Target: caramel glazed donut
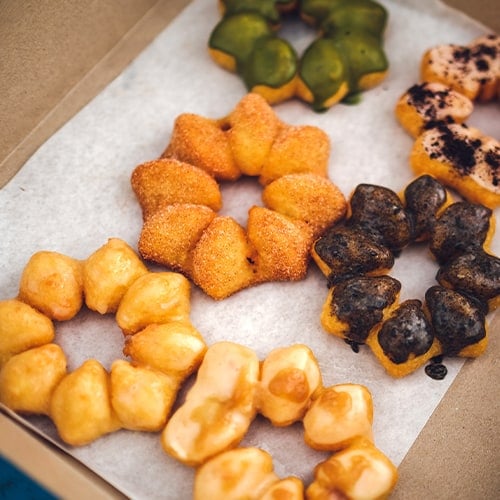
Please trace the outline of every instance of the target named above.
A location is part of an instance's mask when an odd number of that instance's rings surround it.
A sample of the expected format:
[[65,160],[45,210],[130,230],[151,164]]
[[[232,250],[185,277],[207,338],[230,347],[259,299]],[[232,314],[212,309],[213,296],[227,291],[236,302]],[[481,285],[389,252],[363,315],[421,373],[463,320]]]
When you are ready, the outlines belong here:
[[[144,259],[184,274],[213,299],[223,299],[244,288],[268,281],[300,280],[306,276],[312,244],[325,229],[345,216],[347,203],[343,194],[327,177],[330,143],[328,137],[321,129],[311,126],[292,126],[281,122],[268,103],[260,96],[252,93],[245,96],[227,116],[221,119],[211,119],[188,113],[177,116],[169,144],[160,158],[138,165],[131,174],[131,184],[143,211],[143,224],[138,243],[139,252]],[[265,206],[253,206],[249,211],[246,230],[231,217],[216,214],[222,203],[218,181],[235,181],[243,175],[256,176],[264,187],[262,197]]]
[[[487,340],[486,314],[496,308],[500,302],[500,258],[487,252],[494,230],[493,214],[490,208],[466,201],[452,201],[449,194],[441,183],[429,175],[423,175],[409,184],[400,198],[394,191],[382,186],[359,184],[350,198],[350,214],[344,223],[328,230],[313,246],[312,254],[315,261],[327,277],[330,290],[321,315],[321,323],[326,331],[342,338],[357,351],[360,344],[367,344],[389,374],[395,377],[405,376],[430,361],[425,372],[434,379],[446,376],[446,368],[440,363],[443,356],[477,357],[486,350]],[[428,242],[431,254],[440,266],[436,278],[439,284],[429,288],[425,294],[425,304],[416,299],[398,303],[401,286],[399,281],[386,274],[394,264],[394,258],[411,242]]]
[[[383,50],[383,37],[388,15],[384,7],[372,0],[265,0],[257,2],[250,0],[221,0],[219,4],[224,17],[213,29],[208,42],[210,56],[223,68],[239,74],[249,91],[260,94],[271,104],[286,100],[296,96],[311,104],[314,110],[322,112],[341,100],[353,103],[358,101],[360,93],[379,84],[385,77],[388,70],[388,62]],[[296,14],[304,21],[318,30],[320,34],[300,58],[289,42],[275,33],[291,14]]]

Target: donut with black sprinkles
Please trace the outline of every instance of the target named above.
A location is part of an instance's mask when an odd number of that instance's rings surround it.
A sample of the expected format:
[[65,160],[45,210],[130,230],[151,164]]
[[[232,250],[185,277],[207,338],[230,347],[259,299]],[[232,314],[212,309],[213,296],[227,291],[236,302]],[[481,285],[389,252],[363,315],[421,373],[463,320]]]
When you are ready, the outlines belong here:
[[425,52],[421,64],[421,82],[410,87],[397,103],[395,111],[400,124],[416,139],[410,155],[410,164],[416,175],[430,174],[469,201],[493,208],[500,206],[500,141],[467,124],[466,121],[473,111],[473,101],[491,102],[500,97],[500,37],[494,33],[478,38],[465,46],[451,44],[434,47]]

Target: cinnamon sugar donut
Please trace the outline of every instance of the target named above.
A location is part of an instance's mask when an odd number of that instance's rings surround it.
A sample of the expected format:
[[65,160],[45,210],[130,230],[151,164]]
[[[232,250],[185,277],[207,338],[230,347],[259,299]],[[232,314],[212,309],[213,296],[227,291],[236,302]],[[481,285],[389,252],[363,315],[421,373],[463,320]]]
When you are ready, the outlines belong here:
[[417,175],[428,173],[455,190],[467,200],[494,208],[500,205],[500,142],[475,128],[467,126],[466,121],[473,111],[473,101],[489,102],[500,97],[500,37],[492,33],[479,38],[464,46],[453,44],[442,45],[428,49],[422,59],[421,68],[422,83],[413,86],[399,99],[395,110],[396,116],[403,127],[416,139],[410,155],[410,165]]
[[[244,288],[268,281],[300,280],[305,276],[312,242],[328,227],[344,216],[347,206],[343,193],[326,177],[330,147],[329,139],[321,129],[308,125],[294,126],[283,123],[263,98],[251,93],[244,97],[228,115],[220,119],[211,119],[192,114],[183,114],[176,118],[171,139],[161,158],[136,166],[131,177],[131,184],[143,211],[144,220],[138,244],[140,254],[144,259],[166,266],[187,276],[213,299],[223,299]],[[250,207],[247,228],[243,227],[231,217],[218,215],[222,200],[217,181],[234,181],[243,175],[256,177],[264,187],[262,198],[265,207]]]

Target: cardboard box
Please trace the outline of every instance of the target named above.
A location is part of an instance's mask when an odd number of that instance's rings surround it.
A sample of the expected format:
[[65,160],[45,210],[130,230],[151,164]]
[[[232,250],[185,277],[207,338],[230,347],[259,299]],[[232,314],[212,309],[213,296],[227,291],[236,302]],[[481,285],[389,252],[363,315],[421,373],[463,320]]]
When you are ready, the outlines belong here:
[[[181,10],[188,2],[184,0],[104,0],[97,2],[66,1],[0,0],[0,66],[2,70],[0,81],[2,133],[0,137],[0,187],[6,184],[24,163],[51,135],[115,77]],[[400,466],[400,480],[393,498],[402,499],[425,498],[484,499],[497,498],[500,491],[500,476],[498,472],[500,442],[498,430],[500,415],[497,381],[500,375],[497,357],[500,351],[500,340],[495,336],[500,330],[500,316],[497,312],[491,326],[490,347],[479,363],[467,362]],[[0,413],[0,453],[59,496],[66,498],[121,498],[121,494],[75,460],[46,443],[7,416]],[[492,0],[479,0],[473,3],[462,0],[447,0],[449,4],[462,10],[498,32],[500,28],[500,4]]]

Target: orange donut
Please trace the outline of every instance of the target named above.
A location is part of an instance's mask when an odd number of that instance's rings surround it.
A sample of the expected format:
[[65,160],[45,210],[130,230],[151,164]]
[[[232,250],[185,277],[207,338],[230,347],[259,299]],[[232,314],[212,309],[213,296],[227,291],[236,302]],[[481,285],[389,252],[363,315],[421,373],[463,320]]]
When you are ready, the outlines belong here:
[[[139,252],[143,258],[183,273],[213,299],[223,299],[244,288],[268,281],[299,280],[305,277],[312,243],[326,229],[344,216],[347,204],[343,193],[326,177],[331,143],[326,134],[319,128],[307,125],[293,126],[283,123],[262,96],[251,93],[244,97],[228,115],[220,119],[211,119],[188,113],[177,116],[170,141],[161,158],[138,165],[131,175],[131,184],[143,211],[144,221],[138,244]],[[246,229],[231,217],[219,215],[221,199],[217,181],[235,181],[243,175],[257,177],[264,188],[262,196],[264,207],[250,207]]]

